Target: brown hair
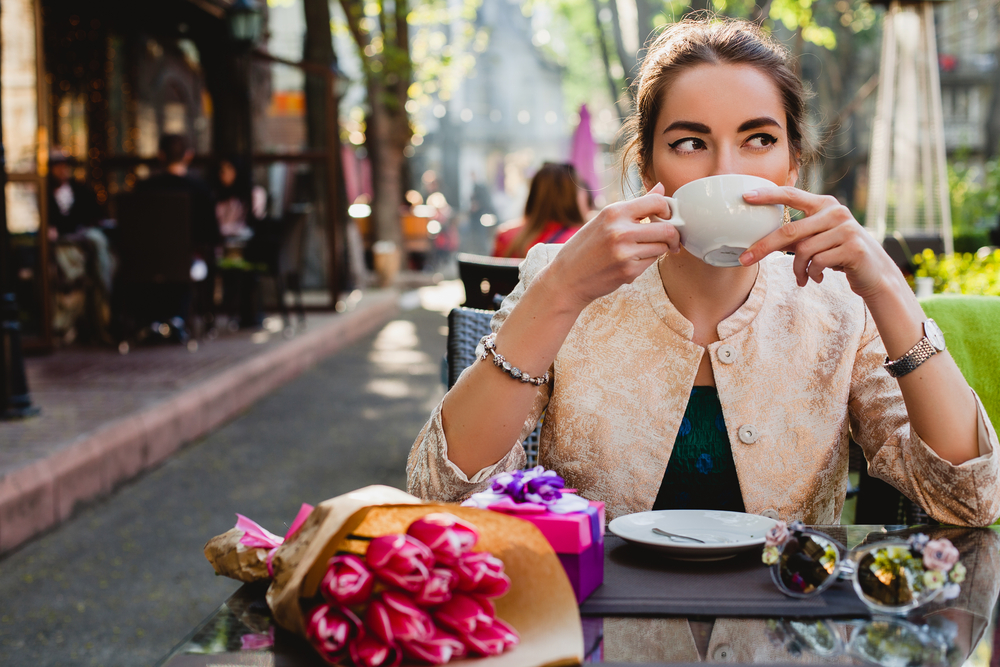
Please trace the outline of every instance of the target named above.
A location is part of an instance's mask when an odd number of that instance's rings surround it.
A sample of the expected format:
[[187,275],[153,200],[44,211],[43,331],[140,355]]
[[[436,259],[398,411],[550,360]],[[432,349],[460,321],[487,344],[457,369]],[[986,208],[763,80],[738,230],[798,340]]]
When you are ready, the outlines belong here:
[[576,171],[571,164],[545,162],[532,179],[525,207],[524,226],[514,239],[507,251],[506,257],[523,257],[532,241],[536,239],[548,222],[557,222],[567,227],[582,225],[584,221],[578,204],[577,193],[580,187]]
[[686,19],[665,28],[648,46],[636,84],[635,110],[621,129],[627,142],[621,164],[625,170],[634,160],[641,175],[645,175],[652,155],[655,126],[670,84],[686,69],[704,64],[751,65],[772,78],[782,97],[786,115],[787,132],[793,159],[800,164],[808,159],[810,153],[803,136],[806,106],[806,94],[801,81],[790,66],[788,51],[753,23],[743,20],[709,16]]

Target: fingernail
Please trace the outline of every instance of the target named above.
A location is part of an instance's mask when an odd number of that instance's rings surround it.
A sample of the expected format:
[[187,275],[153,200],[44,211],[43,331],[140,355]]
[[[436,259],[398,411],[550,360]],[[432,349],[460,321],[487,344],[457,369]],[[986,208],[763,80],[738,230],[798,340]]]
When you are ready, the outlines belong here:
[[746,251],[739,257],[739,261],[743,266],[747,266],[753,263],[754,258],[752,252]]
[[759,190],[751,190],[753,191],[746,192],[744,195],[745,198],[755,198],[759,196]]

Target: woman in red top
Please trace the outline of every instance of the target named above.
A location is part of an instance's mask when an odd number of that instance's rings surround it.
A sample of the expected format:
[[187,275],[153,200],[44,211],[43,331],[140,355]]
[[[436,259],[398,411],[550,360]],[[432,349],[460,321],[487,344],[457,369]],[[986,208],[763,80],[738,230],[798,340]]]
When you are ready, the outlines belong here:
[[545,162],[533,178],[526,203],[524,218],[512,224],[502,226],[496,237],[492,255],[496,257],[525,257],[529,249],[538,243],[565,243],[585,222],[578,203],[580,183],[573,165]]

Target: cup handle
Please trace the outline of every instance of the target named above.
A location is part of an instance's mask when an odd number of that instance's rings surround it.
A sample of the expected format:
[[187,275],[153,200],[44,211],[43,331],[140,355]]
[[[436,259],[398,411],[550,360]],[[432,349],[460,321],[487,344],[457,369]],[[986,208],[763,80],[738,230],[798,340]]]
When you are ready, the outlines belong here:
[[665,198],[669,204],[671,209],[671,218],[663,221],[676,227],[683,227],[686,223],[681,217],[679,210],[679,203],[677,199],[673,197],[665,196]]

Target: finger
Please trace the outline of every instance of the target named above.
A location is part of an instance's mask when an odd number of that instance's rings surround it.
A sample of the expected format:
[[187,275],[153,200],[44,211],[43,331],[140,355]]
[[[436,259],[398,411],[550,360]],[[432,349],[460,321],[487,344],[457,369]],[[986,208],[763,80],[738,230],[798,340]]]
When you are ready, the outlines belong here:
[[[760,260],[773,252],[793,250],[797,252],[801,250],[801,242],[826,230],[832,229],[849,220],[853,220],[853,216],[847,208],[837,203],[830,207],[822,209],[815,214],[801,219],[789,222],[752,245],[740,256],[740,262],[745,266]],[[831,197],[831,201],[837,201]]]
[[814,215],[823,209],[841,205],[836,198],[829,195],[818,195],[790,186],[775,187],[762,187],[744,194],[744,199],[748,202],[756,205],[775,204],[782,204],[803,212],[808,216]]
[[669,203],[663,194],[663,184],[657,184],[648,194],[622,203],[622,211],[636,223],[646,218],[670,219],[671,215],[671,209]]
[[670,245],[661,243],[643,243],[636,245],[635,256],[635,260],[640,261],[655,259],[669,252],[673,252]]

